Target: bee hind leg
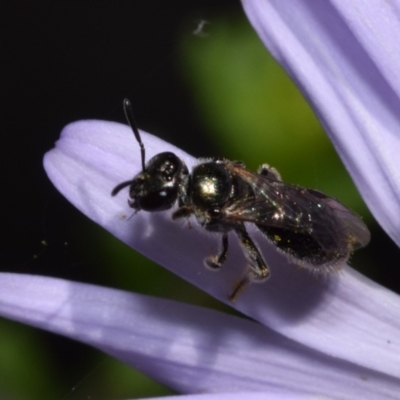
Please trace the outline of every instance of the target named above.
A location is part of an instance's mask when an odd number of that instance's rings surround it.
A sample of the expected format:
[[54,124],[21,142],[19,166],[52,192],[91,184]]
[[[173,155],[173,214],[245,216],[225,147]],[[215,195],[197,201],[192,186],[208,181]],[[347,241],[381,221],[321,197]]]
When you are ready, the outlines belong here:
[[258,168],[257,172],[258,174],[278,181],[282,181],[281,175],[280,174],[275,168],[270,166],[267,164],[263,164]]
[[237,299],[239,294],[251,283],[261,283],[267,280],[270,275],[270,271],[260,252],[248,234],[244,226],[244,224],[235,230],[241,242],[242,247],[247,259],[250,260],[249,269],[244,277],[235,284],[233,291],[229,298],[234,303]]

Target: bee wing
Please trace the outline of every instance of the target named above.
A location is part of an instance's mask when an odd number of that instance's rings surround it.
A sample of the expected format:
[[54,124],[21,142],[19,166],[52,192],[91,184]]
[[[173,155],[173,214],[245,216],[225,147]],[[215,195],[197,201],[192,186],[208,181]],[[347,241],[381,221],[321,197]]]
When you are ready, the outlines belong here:
[[352,240],[352,249],[355,250],[364,247],[369,243],[370,239],[370,233],[367,227],[360,217],[335,199],[325,196],[325,201],[326,206],[333,210],[335,214],[340,218],[342,223],[347,231],[349,236]]
[[368,229],[359,217],[336,200],[314,190],[288,184],[272,178],[252,172],[240,165],[232,163],[228,167],[232,173],[237,175],[253,188],[254,196],[244,198],[227,207],[225,211],[227,219],[253,223],[259,226],[266,226],[280,228],[310,235],[315,240],[326,250],[333,250],[343,241],[350,245],[352,250],[363,247],[369,242],[370,236]]

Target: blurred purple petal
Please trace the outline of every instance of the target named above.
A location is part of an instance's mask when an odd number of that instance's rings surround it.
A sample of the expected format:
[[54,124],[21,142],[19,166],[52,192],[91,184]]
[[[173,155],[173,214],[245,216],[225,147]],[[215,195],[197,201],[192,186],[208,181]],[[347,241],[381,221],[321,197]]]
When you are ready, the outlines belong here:
[[[111,197],[110,192],[117,183],[130,178],[141,169],[138,146],[129,128],[120,124],[97,121],[83,121],[66,126],[55,148],[45,155],[45,168],[54,185],[80,210],[130,246],[228,304],[228,297],[234,284],[244,271],[246,262],[235,238],[232,234],[230,254],[222,270],[216,273],[203,268],[203,259],[218,247],[220,239],[207,235],[193,222],[191,229],[186,222],[171,221],[170,212],[153,213],[139,212],[129,219],[133,211],[127,206],[127,194],[124,190],[116,197]],[[321,281],[305,271],[300,271],[290,264],[269,245],[259,232],[250,227],[249,231],[259,244],[272,270],[271,280],[263,284],[254,284],[240,295],[235,307],[265,325],[297,341],[322,352],[400,378],[400,364],[397,359],[400,352],[400,298],[347,267],[340,273]],[[190,166],[194,163],[194,159],[172,146],[150,135],[142,133],[149,157],[160,151],[173,150]]]
[[[204,394],[200,394],[182,395],[162,397],[162,400],[245,400],[311,400],[315,399],[313,395],[305,394],[300,394],[296,392],[284,391],[278,390],[274,388],[269,388],[268,391],[255,393],[253,392],[225,393]],[[157,398],[146,398],[146,400],[161,400],[158,396]]]
[[0,277],[0,312],[3,316],[75,339],[95,347],[137,368],[157,380],[183,393],[261,391],[276,393],[296,393],[302,395],[334,396],[341,399],[386,399],[394,398],[400,390],[400,380],[320,353],[285,338],[255,322],[198,307],[96,286],[43,277],[2,273]]
[[400,245],[400,111],[400,80],[398,69],[400,62],[400,3],[375,0],[356,0],[349,2],[338,0],[317,1],[311,0],[242,0],[245,11],[253,26],[265,44],[298,85],[311,104],[331,138],[344,163],[355,181],[364,199],[376,218],[396,243]]

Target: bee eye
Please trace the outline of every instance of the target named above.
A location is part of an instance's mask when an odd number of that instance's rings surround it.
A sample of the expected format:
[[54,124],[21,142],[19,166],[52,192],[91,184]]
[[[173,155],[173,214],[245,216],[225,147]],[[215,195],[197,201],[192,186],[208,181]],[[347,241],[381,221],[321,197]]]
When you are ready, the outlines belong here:
[[174,187],[164,187],[160,190],[155,192],[153,191],[145,195],[136,198],[137,204],[141,210],[152,212],[157,211],[163,211],[171,208],[176,200],[177,196],[177,189]]

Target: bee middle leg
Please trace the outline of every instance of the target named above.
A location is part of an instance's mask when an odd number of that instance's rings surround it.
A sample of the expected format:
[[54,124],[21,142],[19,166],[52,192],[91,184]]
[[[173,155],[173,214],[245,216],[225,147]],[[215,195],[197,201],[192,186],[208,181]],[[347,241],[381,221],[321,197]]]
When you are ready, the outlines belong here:
[[230,300],[234,302],[242,291],[251,283],[261,283],[267,280],[270,275],[270,271],[260,252],[247,232],[244,225],[239,226],[235,231],[241,242],[246,257],[250,262],[249,269],[244,277],[235,285],[232,293],[229,297]]
[[206,266],[211,269],[214,270],[218,270],[223,264],[226,261],[228,253],[228,233],[224,232],[222,238],[222,248],[219,254],[213,255],[208,256],[204,261]]

